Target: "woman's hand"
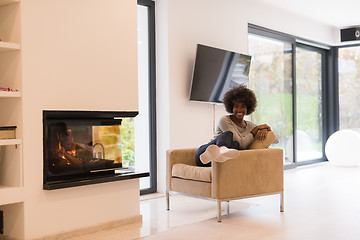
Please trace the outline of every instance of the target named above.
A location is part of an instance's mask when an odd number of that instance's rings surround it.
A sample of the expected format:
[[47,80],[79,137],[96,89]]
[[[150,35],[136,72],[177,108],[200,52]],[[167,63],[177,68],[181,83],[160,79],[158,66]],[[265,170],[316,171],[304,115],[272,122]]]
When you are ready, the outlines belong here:
[[259,125],[256,127],[260,130],[267,129],[267,131],[271,131],[270,125],[269,127],[267,124],[261,124],[263,125]]
[[[257,132],[264,130],[265,134],[267,131],[271,131],[271,128],[266,124],[261,124],[263,125],[259,125],[254,128],[251,132],[254,137],[259,133]],[[266,137],[266,134],[265,135]]]
[[264,129],[263,129],[259,131],[258,132],[256,136],[258,141],[263,142],[265,140],[266,136],[266,135],[268,131],[265,127]]

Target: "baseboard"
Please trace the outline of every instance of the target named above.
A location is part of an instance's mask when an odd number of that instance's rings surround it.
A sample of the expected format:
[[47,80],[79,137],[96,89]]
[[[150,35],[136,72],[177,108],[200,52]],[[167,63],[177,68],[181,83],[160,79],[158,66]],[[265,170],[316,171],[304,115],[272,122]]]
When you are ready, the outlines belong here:
[[74,230],[53,235],[37,238],[31,240],[66,240],[70,238],[82,236],[84,235],[93,233],[110,229],[137,222],[141,222],[142,220],[142,214],[141,216],[140,214],[135,216],[123,219],[113,221],[89,227]]

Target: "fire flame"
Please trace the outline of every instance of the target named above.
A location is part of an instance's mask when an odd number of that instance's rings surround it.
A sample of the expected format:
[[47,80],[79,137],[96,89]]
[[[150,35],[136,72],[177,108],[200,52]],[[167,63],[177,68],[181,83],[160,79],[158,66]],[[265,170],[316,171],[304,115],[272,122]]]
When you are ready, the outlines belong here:
[[76,143],[74,143],[74,139],[71,133],[71,130],[67,130],[67,134],[65,134],[57,133],[57,142],[55,146],[56,146],[56,154],[60,159],[65,160],[61,164],[77,166],[79,166],[79,167],[83,165],[85,160],[81,157],[79,157],[82,153],[82,149],[76,149]]
[[69,165],[71,165],[71,162],[66,158],[64,153],[66,152],[65,150],[61,145],[60,141],[59,140],[58,149],[58,156],[63,159],[66,160],[66,164]]

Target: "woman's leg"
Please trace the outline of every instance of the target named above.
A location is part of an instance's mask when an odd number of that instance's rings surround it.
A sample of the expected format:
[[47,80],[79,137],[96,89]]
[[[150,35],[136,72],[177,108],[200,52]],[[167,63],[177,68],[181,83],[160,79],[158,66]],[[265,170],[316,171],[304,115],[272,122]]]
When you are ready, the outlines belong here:
[[239,150],[240,149],[239,144],[237,141],[233,141],[233,133],[230,131],[226,131],[228,132],[225,132],[220,135],[215,139],[216,143],[215,144],[220,147],[223,146],[224,146],[228,148],[235,149]]
[[195,157],[195,161],[197,166],[206,167],[211,167],[211,162],[207,163],[208,164],[203,164],[200,159],[200,155],[205,152],[208,146],[212,145],[214,144],[210,144],[213,142],[210,142],[210,143],[202,145],[203,146],[200,146],[196,152]]
[[212,145],[216,145],[219,147],[224,146],[233,149],[238,149],[239,151],[239,143],[235,141],[233,141],[233,134],[231,131],[227,131],[218,136],[218,137],[207,144],[202,145],[197,151],[195,157],[196,166],[209,167],[211,166],[211,162],[207,163],[208,164],[203,164],[200,159],[200,155],[205,152],[208,146]]

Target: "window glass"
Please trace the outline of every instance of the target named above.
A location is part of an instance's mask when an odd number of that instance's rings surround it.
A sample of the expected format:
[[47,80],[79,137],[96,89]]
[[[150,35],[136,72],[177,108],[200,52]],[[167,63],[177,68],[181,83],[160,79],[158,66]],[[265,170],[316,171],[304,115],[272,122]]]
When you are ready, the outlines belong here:
[[[138,86],[139,108],[139,115],[135,119],[134,123],[135,127],[135,170],[141,172],[150,172],[150,140],[149,133],[150,135],[149,94],[149,31],[148,10],[148,6],[137,5],[138,15]],[[150,188],[150,177],[146,177],[144,178],[140,178],[140,189]]]
[[251,121],[257,124],[261,124],[265,123],[269,125],[278,137],[280,142],[276,145],[271,146],[284,149],[284,156],[285,164],[293,162],[292,138],[293,130],[293,121],[292,114],[293,110],[292,91],[292,44],[256,35],[249,34],[249,53],[252,57],[249,79],[249,86],[256,94],[258,102],[257,110],[251,116]]
[[338,52],[339,90],[339,129],[351,129],[356,130],[360,132],[360,100],[359,96],[360,84],[360,46],[356,47],[352,47],[340,48]]
[[321,86],[322,80],[322,55],[318,52],[298,47],[296,49],[296,102],[297,130],[296,128],[297,158],[297,162],[316,159],[322,158],[322,97],[322,90]]

